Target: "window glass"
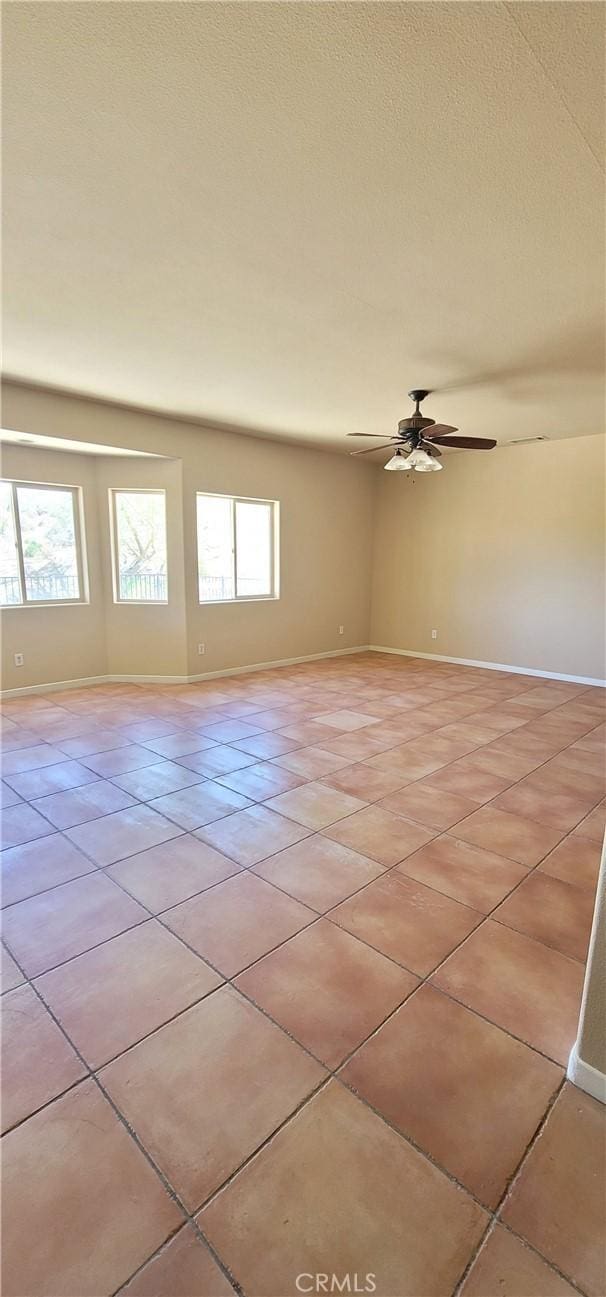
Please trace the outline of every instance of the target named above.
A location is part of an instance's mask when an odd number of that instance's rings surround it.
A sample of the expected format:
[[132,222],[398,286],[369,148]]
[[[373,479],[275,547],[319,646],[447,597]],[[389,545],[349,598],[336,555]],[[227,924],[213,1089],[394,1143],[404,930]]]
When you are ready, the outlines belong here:
[[77,600],[80,596],[73,491],[30,486],[17,486],[17,500],[21,537],[26,596],[28,601]]
[[233,500],[230,498],[198,494],[197,501],[198,563],[199,579],[199,597],[201,602],[233,599],[235,595],[234,566]]
[[9,482],[0,482],[0,605],[13,605],[22,603],[22,597],[13,507],[12,488]]
[[238,599],[276,598],[276,578],[274,556],[276,545],[275,531],[278,507],[277,502],[222,496],[216,496],[199,493],[197,497],[197,526],[199,593],[200,602],[212,602]]
[[251,502],[238,500],[236,504],[236,546],[237,564],[236,581],[237,595],[242,597],[269,596],[272,592],[272,504],[264,502]]
[[114,495],[116,553],[117,566],[116,577],[117,599],[126,601],[141,602],[166,602],[168,597],[167,572],[166,506],[165,491],[131,491],[115,490]]

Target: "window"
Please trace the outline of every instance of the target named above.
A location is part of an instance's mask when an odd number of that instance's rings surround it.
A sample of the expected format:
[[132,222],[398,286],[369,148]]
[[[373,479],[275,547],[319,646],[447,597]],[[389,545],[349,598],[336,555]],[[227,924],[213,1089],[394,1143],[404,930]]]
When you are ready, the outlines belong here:
[[0,486],[0,603],[4,606],[20,606],[56,602],[82,602],[86,599],[83,555],[80,488],[75,487],[1,481]]
[[198,493],[197,500],[198,569],[200,602],[209,602],[269,598],[277,598],[277,502],[238,498]]
[[116,601],[133,602],[168,602],[167,571],[166,498],[164,490],[116,490],[109,491],[113,526],[114,596]]

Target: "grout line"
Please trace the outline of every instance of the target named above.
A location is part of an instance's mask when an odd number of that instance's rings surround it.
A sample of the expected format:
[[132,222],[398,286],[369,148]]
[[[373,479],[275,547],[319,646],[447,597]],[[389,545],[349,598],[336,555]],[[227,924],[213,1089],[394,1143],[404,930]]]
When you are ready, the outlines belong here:
[[[98,1076],[91,1068],[37,987],[27,978],[21,965],[17,964],[24,978],[78,1058],[85,1071],[85,1075],[70,1089],[74,1089],[88,1080],[94,1083],[114,1112],[116,1116],[159,1179],[169,1196],[211,1253],[227,1279],[238,1294],[242,1293],[241,1286],[235,1281],[227,1267],[210,1243],[185,1205],[182,1199],[151,1155],[137,1133],[127,1120]],[[163,1242],[168,1243],[179,1230],[175,1228]],[[43,1105],[44,1109],[51,1103]]]
[[500,1226],[530,1249],[542,1261],[554,1270],[561,1278],[572,1286],[583,1297],[587,1296],[572,1278],[562,1271],[555,1262],[543,1255],[537,1248],[502,1219],[501,1213],[517,1181],[543,1132],[566,1083],[565,1074],[551,1096],[546,1108],[520,1158],[508,1180],[496,1206],[492,1212],[490,1222],[471,1256],[452,1293],[452,1297],[459,1297],[464,1283],[477,1259],[497,1225]]
[[[173,1190],[170,1183],[156,1165],[152,1158],[150,1156],[134,1130],[131,1129],[128,1123],[123,1116],[120,1111],[105,1092],[104,1088],[99,1081],[94,1072],[93,1072],[80,1054],[77,1048],[75,1051],[79,1058],[85,1068],[86,1074],[94,1079],[96,1083],[104,1094],[110,1103],[116,1114],[122,1123],[129,1132],[137,1145],[144,1154],[159,1176],[164,1185],[165,1188],[174,1199],[177,1203],[182,1211],[193,1226],[211,1252],[211,1253],[217,1260],[226,1276],[229,1280],[232,1285],[236,1284],[236,1291],[241,1292],[241,1289],[230,1273],[221,1261],[210,1245],[204,1235],[191,1215],[187,1211],[182,1204],[178,1194]],[[395,1009],[391,1011],[383,1021],[382,1023],[378,1024],[368,1036],[365,1041],[359,1043],[350,1053],[347,1057],[338,1064],[338,1069],[328,1069],[328,1074],[322,1081],[316,1089],[309,1094],[304,1098],[299,1106],[285,1119],[283,1123],[273,1131],[264,1143],[259,1146],[254,1151],[250,1156],[246,1159],[235,1169],[224,1183],[218,1189],[214,1190],[210,1197],[216,1196],[216,1194],[220,1192],[222,1188],[234,1178],[247,1163],[254,1158],[257,1154],[267,1143],[271,1141],[282,1128],[291,1121],[294,1117],[322,1088],[329,1083],[330,1079],[335,1078],[342,1086],[344,1083],[341,1078],[336,1075],[337,1070],[341,1070],[347,1062],[366,1042],[369,1039],[378,1032],[385,1023],[387,1021],[398,1011],[409,997],[407,996]],[[45,1002],[43,997],[28,977],[24,977],[24,981],[29,984],[42,1002],[52,1018],[70,1044],[74,1049],[73,1043],[67,1033],[63,1028],[58,1020]],[[266,1017],[276,1025],[280,1030],[284,1031],[286,1030],[273,1020],[270,1015],[260,1008],[260,1006],[256,1005],[254,1001],[247,996],[238,988],[234,987],[233,982],[229,979],[224,979],[223,986],[228,985],[237,993],[241,995],[257,1008]],[[187,942],[183,941],[178,934],[172,932],[172,929],[168,928],[168,925],[161,919],[159,914],[155,914],[145,906],[141,906],[147,912],[148,918],[155,918],[168,931],[175,937],[179,940],[199,958],[201,958],[197,951],[193,950],[193,948],[188,946]],[[467,941],[474,931],[477,931],[482,924],[489,916],[483,916],[480,922],[474,930],[469,934],[452,950],[449,953],[441,963],[445,963],[457,949]],[[519,1165],[521,1166],[530,1149],[534,1142],[534,1139],[536,1139],[550,1112],[553,1105],[553,1100],[551,1105],[550,1105],[543,1118],[533,1140],[527,1149],[525,1154],[523,1156],[522,1161]],[[447,1178],[451,1179],[468,1194],[470,1194],[469,1189],[466,1189],[464,1185],[460,1185],[460,1182],[456,1181],[455,1177],[450,1176],[448,1172],[446,1172],[445,1168],[441,1167],[438,1163],[434,1163],[434,1165],[438,1166],[441,1172],[447,1176]],[[194,1005],[189,1005],[171,1018],[167,1021],[172,1021],[181,1016],[181,1013],[186,1012],[190,1008],[195,1007],[195,1004],[199,1003],[209,995],[214,992],[208,992],[207,995],[203,996],[200,1000],[196,1001]],[[330,921],[335,921],[330,919],[330,916],[328,911],[324,912],[316,912],[316,918],[309,924],[305,926],[310,927],[314,925],[314,923],[318,922],[320,918],[325,917]],[[379,874],[377,879],[370,880],[365,884],[350,895],[356,895],[367,887],[371,885],[373,881],[377,881],[383,876]],[[426,983],[434,974],[441,966],[441,964],[438,964],[435,969],[424,978],[420,980],[420,986]],[[405,1135],[395,1127],[392,1128],[396,1130],[399,1136],[416,1148],[417,1147],[412,1140]],[[402,861],[398,862],[392,866],[387,869],[383,868],[383,873],[388,873],[392,870],[398,867],[398,865],[405,864],[406,856]],[[478,1246],[474,1254],[474,1257],[471,1259],[466,1271],[469,1270],[482,1245],[483,1239]],[[162,1023],[159,1027],[154,1029],[154,1032],[150,1033],[142,1039],[147,1039],[149,1035],[155,1034],[155,1033],[163,1028],[168,1023]],[[418,1151],[432,1163],[433,1160],[424,1150],[420,1149]],[[301,1046],[300,1042],[295,1041],[298,1047],[302,1049],[312,1057],[314,1056],[311,1052],[305,1049],[305,1047]],[[196,895],[203,895],[205,890],[212,890],[213,887],[219,885],[219,883],[215,884],[211,884],[211,888],[205,888],[202,892],[193,894]],[[436,831],[433,837],[430,841],[435,839],[437,837],[443,836],[442,831]],[[290,894],[285,892],[285,889],[281,888],[275,884],[276,890],[280,891],[284,894],[288,895]],[[358,1096],[360,1099],[360,1101],[366,1103],[366,1106],[370,1108],[374,1113],[376,1110],[372,1108],[372,1106]],[[165,1241],[157,1251],[161,1251],[165,1247],[168,1240]],[[95,867],[98,870],[103,867],[98,866],[95,861],[90,861]],[[292,939],[292,937],[288,937],[285,941],[280,943],[280,945],[288,944],[286,943]],[[564,1083],[564,1078],[563,1078],[560,1086],[556,1092],[556,1097],[560,1091],[561,1087]],[[239,977],[241,972],[246,971],[240,969],[238,973],[233,975],[234,978]],[[510,1184],[513,1183],[514,1176],[518,1174],[519,1166],[511,1179]],[[201,962],[207,964],[207,966],[214,967],[211,965],[209,965],[209,961],[201,959]],[[390,958],[390,956],[385,955],[384,952],[378,952],[384,958]],[[564,834],[562,840],[570,835],[572,831],[571,829],[567,834]],[[461,1284],[465,1276],[462,1276],[461,1280],[457,1288],[458,1293]],[[358,760],[347,763],[351,765],[360,763]],[[499,1030],[503,1030],[503,1028],[498,1027],[498,1024],[490,1023],[494,1026]],[[381,1114],[377,1114],[384,1122],[387,1119]],[[126,888],[122,887],[121,889],[125,892],[126,895],[130,895]],[[14,959],[17,965],[21,970],[23,972],[19,963],[18,959]],[[410,994],[414,994],[419,987],[417,985]],[[126,1283],[130,1282],[130,1279],[126,1279],[122,1285],[123,1288]],[[285,1033],[292,1041],[294,1038],[290,1036],[290,1033],[286,1032]],[[242,872],[241,871],[241,867],[239,866],[239,862],[233,862],[238,865],[238,871]],[[524,881],[523,877],[516,886],[516,887],[520,885]],[[136,1041],[134,1045],[129,1047],[129,1049],[136,1047],[136,1043],[142,1043]],[[524,724],[532,724],[532,716],[529,722],[524,722]],[[461,758],[454,758],[452,762],[447,763],[448,765]],[[238,877],[238,872],[236,872],[230,877]],[[254,960],[251,965],[246,966],[250,967],[255,963],[259,962],[258,960]],[[173,841],[177,839],[182,834],[177,834],[173,840]],[[498,1211],[501,1204],[499,1204],[494,1214],[496,1219],[496,1211]],[[496,707],[500,705],[500,699],[495,703]],[[324,1067],[327,1065],[321,1063],[321,1060],[315,1060],[318,1062]],[[393,745],[395,747],[400,746],[400,742]],[[115,862],[112,862],[112,864],[119,864],[120,860]],[[143,1264],[145,1265],[150,1258],[147,1258]],[[271,854],[276,856],[280,852],[276,852]],[[219,973],[219,970],[214,970],[218,972],[221,977],[223,977],[223,974]],[[172,906],[167,908],[170,910],[176,907]],[[305,928],[298,930],[303,932],[307,929]],[[35,976],[40,977],[44,975],[42,973]],[[140,852],[131,853],[134,855],[140,854]],[[262,879],[262,881],[267,883],[269,880]],[[548,760],[553,758],[547,758],[547,761],[541,764],[546,764]],[[338,905],[330,908],[334,909],[338,908]],[[263,858],[265,859],[269,859],[272,857],[270,856]],[[361,939],[356,936],[355,937],[356,941]],[[113,937],[107,939],[108,941],[114,939]],[[420,781],[412,781],[411,780],[412,784]],[[505,1196],[508,1191],[510,1186],[508,1188],[505,1192]],[[61,886],[65,884],[58,884],[55,886]],[[489,1019],[484,1019],[488,1022],[492,1021]],[[49,1102],[53,1102],[56,1100],[54,1098]],[[593,728],[597,728],[597,725],[590,727]],[[522,1042],[528,1047],[527,1042]],[[553,1063],[555,1061],[550,1059],[548,1060]],[[565,701],[562,705],[562,707],[566,705]],[[118,886],[121,887],[121,883],[117,883]],[[394,960],[390,961],[394,963],[398,962]],[[418,974],[412,974],[416,977],[418,977]],[[178,902],[177,905],[184,903],[182,902]],[[361,943],[368,945],[365,941]],[[254,802],[255,805],[259,804],[258,802]],[[255,862],[256,865],[262,862]],[[121,934],[114,934],[115,937]],[[506,1032],[509,1036],[512,1033]],[[107,866],[103,868],[108,868],[112,866]],[[112,878],[112,881],[116,882],[116,880]],[[184,900],[192,899],[188,897]],[[145,919],[140,921],[145,923]],[[126,929],[126,931],[133,929],[131,927],[130,929]],[[105,942],[97,944],[107,944]],[[265,955],[260,957],[261,958],[265,958]],[[44,970],[44,972],[51,971],[49,970]],[[476,1012],[473,1010],[469,1010],[467,1011]],[[435,733],[435,731],[431,731],[430,733]],[[76,958],[80,956],[75,956],[72,958]],[[403,965],[397,965],[403,968]],[[115,1057],[119,1057],[123,1055],[118,1055]],[[254,867],[250,866],[249,869],[251,869]],[[488,913],[492,914],[493,910]],[[447,992],[443,992],[441,993],[448,994]],[[198,1208],[197,1211],[201,1210],[201,1208]],[[314,782],[313,780],[306,782]],[[450,836],[447,832],[446,836]],[[378,864],[380,862],[372,862]],[[428,884],[420,884],[426,886]],[[300,898],[292,898],[298,900]],[[454,900],[454,898],[450,898],[448,899]],[[137,902],[141,905],[141,901]],[[501,900],[498,904],[502,904]],[[268,954],[272,952],[264,952]],[[512,1037],[513,1039],[517,1039],[516,1037]],[[542,1051],[534,1051],[539,1053]],[[77,1082],[74,1084],[78,1084],[81,1082]],[[444,726],[439,727],[444,729]],[[551,851],[555,848],[550,848]],[[313,908],[308,906],[308,909]],[[498,908],[498,905],[493,908]],[[103,1064],[104,1067],[108,1064]],[[560,1063],[555,1065],[560,1066]],[[140,1270],[144,1267],[139,1267]],[[84,851],[83,853],[85,856],[86,854]],[[122,859],[129,859],[127,857]],[[300,904],[304,904],[303,903],[299,901]],[[165,911],[160,913],[167,913]],[[122,1052],[129,1052],[128,1050]],[[546,1058],[548,1056],[542,1055]],[[387,1122],[388,1125],[392,1123]],[[537,1253],[538,1256],[542,1254]],[[557,709],[550,709],[552,710],[558,710]],[[223,818],[229,818],[227,817],[220,817]],[[222,881],[228,881],[226,880],[219,880]],[[517,889],[513,888],[512,891]],[[53,889],[46,889],[49,890],[55,890]],[[134,926],[140,926],[138,925],[131,925]],[[273,949],[279,948],[278,946]],[[71,961],[64,961],[66,962],[72,962]],[[562,752],[565,749],[561,749]],[[69,838],[68,841],[72,841]],[[162,843],[157,845],[163,845]],[[506,856],[504,859],[508,859]],[[530,869],[529,872],[533,872]],[[72,881],[71,879],[66,881]],[[275,885],[270,883],[269,885]],[[23,899],[29,899],[28,897]],[[138,898],[132,898],[136,900]],[[343,899],[349,899],[348,897]],[[457,902],[460,904],[463,902]],[[353,936],[355,934],[349,934]],[[85,951],[80,953],[86,953]],[[411,969],[406,971],[412,971]],[[477,1015],[481,1017],[483,1015]],[[345,1087],[349,1089],[351,1087]],[[470,1196],[474,1196],[472,1193]],[[486,1210],[485,1206],[483,1210]],[[509,1231],[513,1233],[515,1231]],[[174,1238],[174,1235],[170,1236]],[[549,1261],[548,1264],[552,1264]],[[478,745],[481,746],[486,746],[484,745]],[[408,785],[410,788],[411,784]],[[56,1098],[60,1096],[55,1096]],[[337,903],[341,904],[342,902]],[[139,1271],[135,1272],[138,1273]],[[599,720],[598,723],[599,726]]]

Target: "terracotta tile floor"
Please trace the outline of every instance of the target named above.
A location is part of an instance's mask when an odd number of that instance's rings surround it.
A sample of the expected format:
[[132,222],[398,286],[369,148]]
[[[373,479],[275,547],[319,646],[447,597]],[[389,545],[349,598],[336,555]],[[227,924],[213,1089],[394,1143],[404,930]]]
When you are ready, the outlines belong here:
[[583,686],[378,654],[364,654],[183,686],[106,685],[3,702],[3,1297],[293,1297],[333,1273],[342,1292],[364,1291],[368,1274],[379,1297],[603,1297],[604,1108],[563,1080],[576,1026],[606,811],[605,694]]

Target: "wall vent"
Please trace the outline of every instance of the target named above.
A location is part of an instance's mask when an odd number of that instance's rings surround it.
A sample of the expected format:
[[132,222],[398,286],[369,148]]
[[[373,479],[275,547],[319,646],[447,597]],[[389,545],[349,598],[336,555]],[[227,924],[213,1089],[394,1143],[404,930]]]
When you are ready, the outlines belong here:
[[548,440],[548,437],[543,435],[538,435],[524,438],[514,439],[504,443],[504,445],[516,445],[527,444],[535,442],[540,442]]

